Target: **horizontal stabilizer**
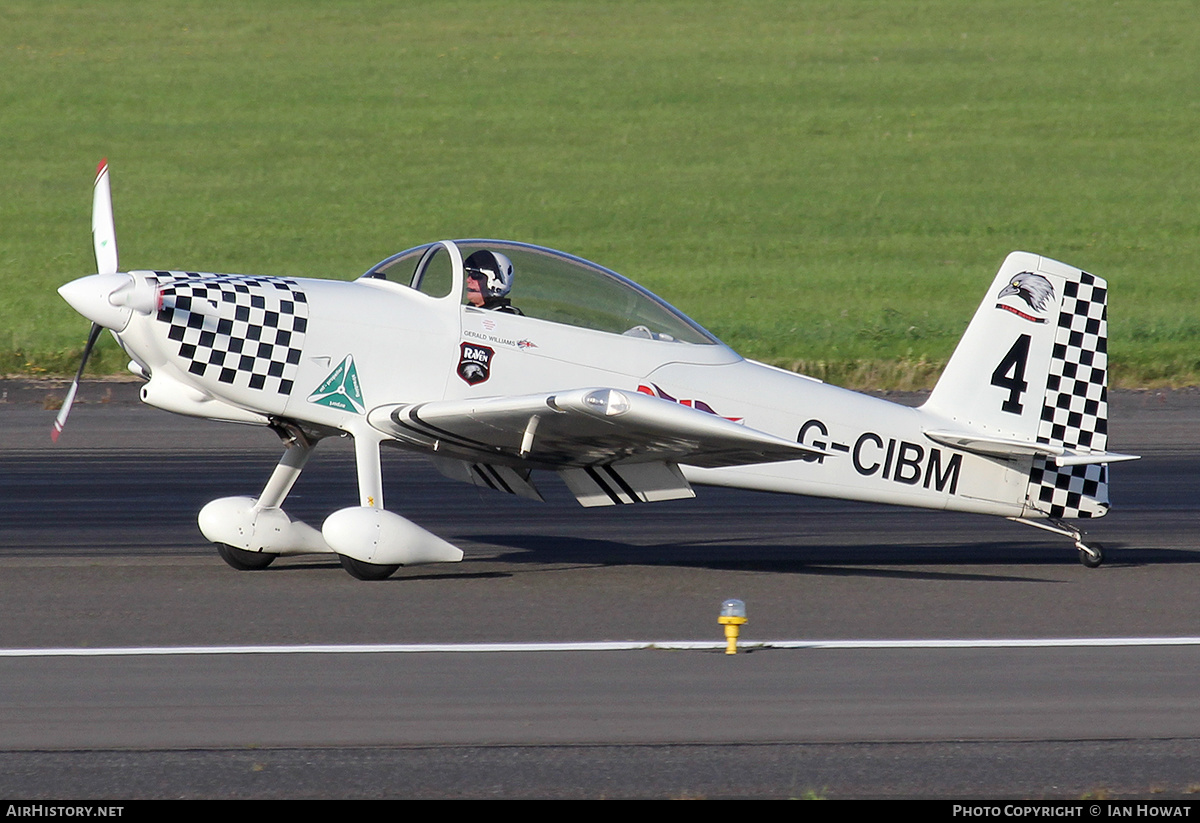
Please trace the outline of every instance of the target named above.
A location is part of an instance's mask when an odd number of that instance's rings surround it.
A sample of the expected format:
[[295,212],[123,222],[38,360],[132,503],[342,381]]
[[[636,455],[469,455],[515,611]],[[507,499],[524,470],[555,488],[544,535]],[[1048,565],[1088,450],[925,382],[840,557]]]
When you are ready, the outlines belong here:
[[937,443],[968,452],[1003,459],[1014,459],[1039,456],[1044,457],[1060,466],[1099,464],[1137,460],[1139,456],[1103,451],[1093,451],[1074,449],[1059,445],[1039,443],[1010,438],[995,437],[971,433],[925,430],[924,435]]

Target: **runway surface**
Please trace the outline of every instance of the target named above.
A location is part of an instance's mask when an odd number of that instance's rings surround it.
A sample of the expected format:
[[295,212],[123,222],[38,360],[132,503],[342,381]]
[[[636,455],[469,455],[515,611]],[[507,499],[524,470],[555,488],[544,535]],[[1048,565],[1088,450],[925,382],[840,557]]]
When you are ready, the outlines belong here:
[[[1108,549],[1104,568],[1084,570],[1068,540],[996,519],[710,489],[691,501],[585,511],[549,476],[545,505],[516,500],[444,479],[418,457],[385,453],[387,505],[465,549],[463,564],[404,569],[385,583],[361,583],[324,558],[283,559],[264,572],[235,572],[220,561],[195,527],[195,512],[215,496],[257,494],[281,451],[268,431],[188,420],[133,404],[129,385],[89,384],[59,445],[51,447],[45,385],[0,383],[0,493],[4,502],[0,533],[0,646],[4,649],[721,640],[716,611],[726,597],[747,601],[747,641],[1154,638],[1200,637],[1196,527],[1200,498],[1200,392],[1115,393],[1111,448],[1146,456],[1112,468],[1113,513],[1088,528]],[[935,796],[972,797],[1189,796],[1200,780],[1200,645],[928,648],[761,649],[731,657],[711,651],[347,653],[0,657],[0,793],[10,797],[644,797]],[[352,452],[346,442],[324,442],[288,500],[288,512],[313,524],[356,499]]]

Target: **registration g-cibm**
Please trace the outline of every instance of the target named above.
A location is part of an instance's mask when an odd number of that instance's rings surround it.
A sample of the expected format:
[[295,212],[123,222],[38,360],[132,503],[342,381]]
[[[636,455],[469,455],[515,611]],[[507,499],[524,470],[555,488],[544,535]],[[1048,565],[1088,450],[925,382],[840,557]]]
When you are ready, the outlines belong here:
[[[800,428],[796,439],[800,444],[849,454],[856,472],[865,477],[877,476],[898,483],[955,494],[962,464],[962,454],[951,454],[948,460],[940,449],[893,438],[885,438],[874,432],[864,432],[851,444],[828,440],[829,431],[820,419],[809,419]],[[824,463],[824,456],[809,456],[801,459],[812,462]]]

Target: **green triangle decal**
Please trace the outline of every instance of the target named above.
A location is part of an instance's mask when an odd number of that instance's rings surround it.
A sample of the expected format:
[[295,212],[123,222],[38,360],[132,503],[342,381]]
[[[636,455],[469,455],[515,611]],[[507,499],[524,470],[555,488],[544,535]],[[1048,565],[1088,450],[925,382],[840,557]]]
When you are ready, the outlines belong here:
[[366,410],[357,373],[352,356],[348,355],[325,379],[319,387],[306,399],[310,402],[361,414]]

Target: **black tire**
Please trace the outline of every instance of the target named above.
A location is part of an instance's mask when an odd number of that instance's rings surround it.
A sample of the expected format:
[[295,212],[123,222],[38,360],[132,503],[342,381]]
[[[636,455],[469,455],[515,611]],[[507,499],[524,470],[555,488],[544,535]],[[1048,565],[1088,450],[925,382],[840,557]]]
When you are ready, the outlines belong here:
[[339,559],[342,566],[350,575],[360,580],[369,581],[377,581],[386,579],[399,569],[399,564],[389,565],[372,564],[343,555],[339,555]]
[[1098,544],[1090,544],[1089,547],[1095,554],[1094,555],[1082,549],[1079,550],[1079,559],[1082,565],[1088,568],[1099,568],[1105,560],[1103,547]]
[[240,571],[255,571],[265,569],[272,564],[278,555],[273,553],[259,552],[253,552],[233,547],[226,544],[216,544],[219,555],[229,566]]

